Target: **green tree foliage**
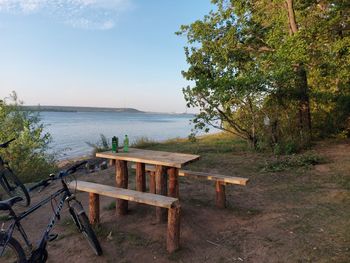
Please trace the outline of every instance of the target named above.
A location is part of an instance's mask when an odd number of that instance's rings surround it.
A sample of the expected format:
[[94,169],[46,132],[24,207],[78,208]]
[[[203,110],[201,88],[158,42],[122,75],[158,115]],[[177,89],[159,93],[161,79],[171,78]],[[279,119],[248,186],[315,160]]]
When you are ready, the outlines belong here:
[[178,34],[186,36],[188,41],[185,53],[189,67],[182,75],[193,84],[183,90],[188,107],[197,107],[201,110],[194,120],[196,129],[207,129],[208,125],[229,131],[248,140],[255,147],[264,144],[274,147],[279,144],[298,144],[302,147],[309,144],[313,132],[314,136],[333,134],[344,130],[349,119],[350,103],[350,70],[349,1],[271,0],[244,1],[240,0],[212,0],[217,7],[202,19],[188,25],[182,26]]
[[30,181],[34,181],[46,176],[55,169],[54,161],[54,157],[52,154],[48,154],[47,152],[51,138],[50,134],[44,132],[44,126],[41,122],[38,113],[27,111],[22,111],[20,107],[22,103],[19,101],[15,92],[13,92],[8,99],[0,100],[0,142],[4,142],[13,138],[17,138],[7,149],[1,149],[0,155],[7,161],[8,161],[11,167],[19,178],[26,182]]

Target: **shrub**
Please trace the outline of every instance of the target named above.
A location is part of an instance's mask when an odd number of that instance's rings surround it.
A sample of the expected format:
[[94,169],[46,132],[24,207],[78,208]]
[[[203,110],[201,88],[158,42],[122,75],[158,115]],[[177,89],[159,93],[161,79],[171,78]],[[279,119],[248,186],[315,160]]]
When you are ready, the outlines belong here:
[[34,181],[44,177],[55,170],[55,155],[48,153],[49,144],[52,139],[50,134],[44,131],[44,126],[41,121],[40,116],[38,112],[24,111],[21,108],[22,102],[19,101],[15,92],[13,92],[10,97],[0,100],[0,142],[4,142],[13,138],[17,139],[11,143],[9,147],[5,149],[1,149],[0,153],[3,158],[8,161],[11,167],[19,178],[25,182]]
[[100,140],[97,142],[96,143],[86,142],[89,146],[93,148],[93,155],[94,155],[98,152],[102,152],[111,150],[112,148],[110,141],[107,138],[104,134],[100,134]]

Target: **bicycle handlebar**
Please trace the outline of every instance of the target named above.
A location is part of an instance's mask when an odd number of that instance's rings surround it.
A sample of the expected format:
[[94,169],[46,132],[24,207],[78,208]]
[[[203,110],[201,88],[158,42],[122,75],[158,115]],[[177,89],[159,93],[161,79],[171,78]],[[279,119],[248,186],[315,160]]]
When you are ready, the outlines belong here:
[[65,171],[61,177],[66,176],[70,174],[71,174],[75,173],[77,169],[83,165],[87,164],[87,161],[83,161],[69,168]]
[[48,186],[53,179],[51,178],[43,180],[42,180],[36,184],[32,187],[29,188],[29,191],[32,191],[40,187],[44,187]]
[[0,144],[0,148],[7,148],[10,143],[15,140],[17,139],[15,138],[12,139],[2,144]]
[[52,181],[60,179],[71,174],[75,173],[78,168],[87,163],[87,161],[83,161],[79,163],[75,165],[74,165],[66,170],[61,171],[55,176],[54,177],[43,180],[42,180],[30,188],[29,187],[29,191],[32,191],[37,188],[42,187],[44,188],[48,186]]

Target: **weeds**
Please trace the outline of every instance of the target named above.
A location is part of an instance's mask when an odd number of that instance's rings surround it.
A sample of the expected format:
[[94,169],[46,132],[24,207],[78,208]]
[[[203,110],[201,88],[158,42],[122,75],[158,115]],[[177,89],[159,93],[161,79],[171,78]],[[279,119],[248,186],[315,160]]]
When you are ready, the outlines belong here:
[[12,218],[8,215],[0,215],[0,222],[5,222],[10,220]]
[[154,146],[160,143],[147,137],[139,137],[134,140],[131,146],[133,147],[140,148],[144,148]]
[[108,211],[113,210],[116,208],[116,201],[113,201],[108,204],[108,205],[103,208]]
[[262,171],[267,172],[278,172],[288,170],[292,168],[303,167],[309,167],[318,164],[326,163],[325,158],[314,153],[306,153],[308,154],[297,155],[293,155],[285,157],[276,161],[270,162],[266,162],[265,166],[262,169]]
[[93,148],[93,154],[97,153],[98,152],[102,152],[107,151],[112,149],[111,144],[110,142],[104,134],[100,134],[100,140],[97,142],[96,143],[86,142],[89,146]]

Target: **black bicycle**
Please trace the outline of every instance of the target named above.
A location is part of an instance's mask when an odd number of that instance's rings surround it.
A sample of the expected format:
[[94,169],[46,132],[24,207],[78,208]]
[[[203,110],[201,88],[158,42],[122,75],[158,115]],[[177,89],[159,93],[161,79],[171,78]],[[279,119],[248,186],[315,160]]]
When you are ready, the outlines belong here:
[[[18,196],[22,198],[23,199],[19,202],[21,205],[28,206],[30,205],[30,197],[27,189],[26,188],[13,172],[7,162],[3,160],[0,155],[0,184],[4,190],[9,196],[14,197]],[[15,140],[16,139],[12,139],[2,144],[0,144],[0,148],[7,148],[11,142]]]
[[[37,263],[47,262],[46,261],[48,257],[47,246],[47,242],[56,239],[58,235],[50,233],[57,220],[60,220],[60,213],[65,202],[67,203],[70,214],[79,231],[84,235],[95,254],[99,256],[102,254],[102,250],[98,240],[90,224],[87,216],[81,204],[76,198],[74,194],[69,189],[66,180],[68,175],[75,173],[78,168],[86,164],[88,162],[84,161],[56,175],[52,175],[47,179],[41,181],[30,188],[29,191],[39,188],[43,189],[48,186],[52,182],[56,180],[60,180],[62,185],[60,189],[27,210],[18,215],[17,216],[12,207],[15,203],[22,201],[22,197],[13,197],[4,201],[0,201],[0,210],[7,210],[11,219],[12,220],[6,230],[1,227],[0,234],[0,262]],[[53,212],[53,215],[37,246],[35,247],[31,244],[21,224],[21,220],[47,203],[54,200],[57,196],[61,196],[59,202]],[[30,252],[30,256],[27,258],[22,247],[16,239],[12,236],[15,228],[18,230]]]

